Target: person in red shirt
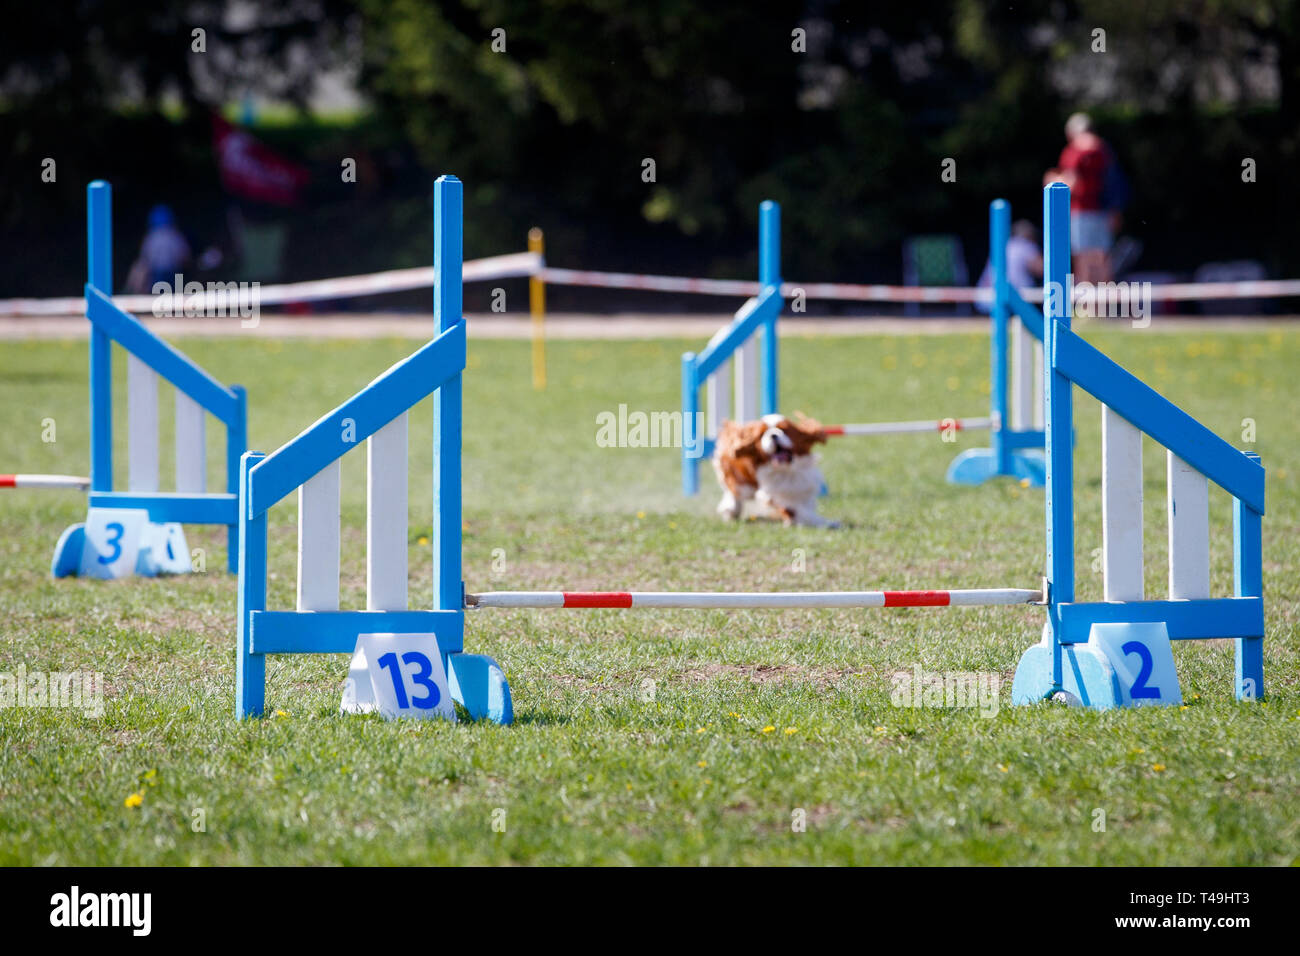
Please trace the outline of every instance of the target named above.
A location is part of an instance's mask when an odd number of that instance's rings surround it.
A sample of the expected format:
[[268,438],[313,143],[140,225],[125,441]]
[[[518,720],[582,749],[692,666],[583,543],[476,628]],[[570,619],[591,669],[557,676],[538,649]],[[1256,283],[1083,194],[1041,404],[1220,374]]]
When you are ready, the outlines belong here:
[[1048,171],[1045,182],[1063,182],[1071,188],[1071,238],[1073,265],[1076,281],[1102,282],[1110,279],[1109,253],[1113,240],[1111,211],[1105,208],[1103,196],[1111,153],[1106,143],[1092,131],[1091,119],[1086,113],[1074,113],[1067,122],[1065,129],[1067,143],[1060,156],[1057,168]]

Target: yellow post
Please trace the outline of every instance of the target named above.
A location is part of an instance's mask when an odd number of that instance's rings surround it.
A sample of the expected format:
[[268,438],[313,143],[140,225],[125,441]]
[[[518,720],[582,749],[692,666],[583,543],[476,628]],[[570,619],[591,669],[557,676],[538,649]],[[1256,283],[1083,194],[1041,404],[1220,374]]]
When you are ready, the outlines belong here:
[[[529,290],[530,312],[532,323],[532,373],[533,387],[539,391],[546,388],[546,369],[544,323],[545,315],[545,286],[541,277],[533,274],[529,279]],[[528,232],[528,251],[544,257],[544,240],[541,228],[533,227]]]

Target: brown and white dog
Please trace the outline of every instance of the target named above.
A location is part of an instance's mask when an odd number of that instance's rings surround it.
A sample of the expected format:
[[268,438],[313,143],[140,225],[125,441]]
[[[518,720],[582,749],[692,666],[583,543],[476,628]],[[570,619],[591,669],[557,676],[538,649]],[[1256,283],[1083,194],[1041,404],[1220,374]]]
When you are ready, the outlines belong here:
[[717,438],[712,463],[724,493],[716,512],[726,520],[736,520],[741,517],[746,501],[753,500],[766,516],[778,518],[786,524],[837,528],[839,524],[817,514],[816,503],[825,483],[812,447],[826,441],[826,433],[817,422],[801,417],[797,423],[775,413],[757,421],[743,423],[724,421]]

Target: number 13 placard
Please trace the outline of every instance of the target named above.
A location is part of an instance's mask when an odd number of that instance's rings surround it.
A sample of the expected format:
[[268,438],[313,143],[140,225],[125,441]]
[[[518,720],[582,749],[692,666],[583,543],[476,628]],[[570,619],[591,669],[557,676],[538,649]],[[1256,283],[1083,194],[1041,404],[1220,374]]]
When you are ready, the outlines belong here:
[[402,717],[422,719],[438,717],[455,721],[455,712],[441,655],[435,634],[359,634],[350,667],[348,681],[343,694],[342,710],[354,713],[378,712],[387,719]]

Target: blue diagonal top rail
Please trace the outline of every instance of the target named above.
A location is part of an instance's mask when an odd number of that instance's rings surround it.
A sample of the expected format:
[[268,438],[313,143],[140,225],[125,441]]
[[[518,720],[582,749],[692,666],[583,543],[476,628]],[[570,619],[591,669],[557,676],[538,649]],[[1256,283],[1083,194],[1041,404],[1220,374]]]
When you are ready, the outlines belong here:
[[1262,465],[1242,453],[1071,331],[1058,325],[1054,345],[1055,369],[1231,494],[1260,514],[1265,512],[1265,471]]
[[697,376],[702,380],[711,375],[766,322],[779,313],[783,305],[779,288],[775,286],[768,286],[758,296],[747,301],[738,312],[725,334],[712,343],[696,357]]
[[88,317],[92,324],[228,426],[239,421],[239,401],[233,390],[224,386],[182,353],[153,334],[136,319],[116,306],[109,297],[88,283],[85,288]]
[[1009,283],[1004,283],[1004,293],[1006,300],[1021,321],[1023,326],[1039,341],[1044,341],[1043,315],[1038,309],[1026,302],[1019,292]]
[[408,358],[396,364],[352,397],[324,416],[302,433],[252,468],[249,474],[249,519],[255,519],[317,473],[426,397],[463,370],[466,364],[465,322],[457,322]]

